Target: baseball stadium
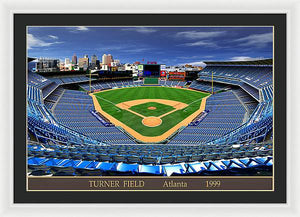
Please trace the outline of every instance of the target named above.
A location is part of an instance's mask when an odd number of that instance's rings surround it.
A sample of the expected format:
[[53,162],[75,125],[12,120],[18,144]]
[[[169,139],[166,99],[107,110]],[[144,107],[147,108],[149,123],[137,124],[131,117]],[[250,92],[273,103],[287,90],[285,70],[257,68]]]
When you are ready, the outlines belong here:
[[27,140],[28,166],[27,175],[32,176],[177,176],[234,175],[272,175],[273,159],[273,59],[247,61],[205,62],[206,66],[197,72],[195,77],[187,77],[183,79],[171,79],[148,71],[137,79],[127,76],[105,76],[94,73],[73,73],[64,74],[38,73],[28,70],[27,77]]

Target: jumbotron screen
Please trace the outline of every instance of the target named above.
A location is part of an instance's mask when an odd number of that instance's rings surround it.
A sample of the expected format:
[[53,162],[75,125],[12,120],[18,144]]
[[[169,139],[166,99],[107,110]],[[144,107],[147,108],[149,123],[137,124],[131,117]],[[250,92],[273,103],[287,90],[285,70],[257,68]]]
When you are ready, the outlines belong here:
[[144,66],[144,70],[142,71],[144,71],[143,75],[146,77],[159,77],[160,75],[160,65],[154,64],[145,64]]

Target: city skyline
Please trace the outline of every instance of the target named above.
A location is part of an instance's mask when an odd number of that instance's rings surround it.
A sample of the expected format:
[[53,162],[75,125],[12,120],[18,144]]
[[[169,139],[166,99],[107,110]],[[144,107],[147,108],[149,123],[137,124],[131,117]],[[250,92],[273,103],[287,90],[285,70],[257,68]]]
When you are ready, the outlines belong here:
[[273,57],[273,27],[94,27],[78,26],[76,27],[28,27],[27,41],[28,49],[28,56],[37,58],[42,57],[57,58],[63,61],[67,58],[71,59],[75,53],[78,58],[82,58],[86,53],[90,57],[95,54],[101,62],[102,54],[111,54],[115,59],[119,59],[121,63],[132,63],[138,61],[156,61],[160,64],[175,65],[192,64],[197,65],[201,65],[202,61],[233,61],[263,59]]

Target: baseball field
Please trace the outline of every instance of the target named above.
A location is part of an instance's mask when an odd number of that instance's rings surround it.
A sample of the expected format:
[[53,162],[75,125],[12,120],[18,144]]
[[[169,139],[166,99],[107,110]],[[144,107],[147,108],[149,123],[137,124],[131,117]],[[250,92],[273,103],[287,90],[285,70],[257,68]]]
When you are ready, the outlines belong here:
[[92,94],[96,110],[117,126],[121,127],[134,137],[143,142],[159,142],[165,139],[181,127],[187,125],[198,115],[205,109],[205,100],[210,94],[187,89],[166,87],[132,87],[130,88],[126,88],[107,90]]

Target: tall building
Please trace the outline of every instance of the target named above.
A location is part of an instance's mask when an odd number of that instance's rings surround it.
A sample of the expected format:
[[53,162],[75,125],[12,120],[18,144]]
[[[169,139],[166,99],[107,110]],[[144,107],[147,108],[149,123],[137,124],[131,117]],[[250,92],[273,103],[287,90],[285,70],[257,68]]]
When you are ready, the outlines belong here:
[[102,59],[102,63],[103,65],[107,65],[107,55],[105,54],[103,54]]
[[102,57],[102,64],[105,65],[111,65],[111,62],[113,62],[113,58],[111,54],[106,55],[105,53]]
[[108,65],[112,64],[110,63],[113,62],[113,58],[111,54],[109,54],[108,53],[107,58]]
[[97,61],[97,57],[94,53],[94,55],[92,55],[91,60],[91,64],[95,64],[95,66]]
[[70,59],[69,58],[65,58],[65,65],[71,64],[70,63]]
[[89,65],[89,58],[83,57],[85,58],[79,58],[78,63],[79,68],[83,69],[84,71],[88,69]]
[[96,54],[92,55],[91,60],[91,68],[94,69],[97,67],[101,66],[100,65],[96,55],[94,55]]
[[100,67],[100,61],[98,60],[96,60],[96,66],[99,67]]
[[73,64],[77,64],[77,57],[75,53],[72,58],[72,62]]

